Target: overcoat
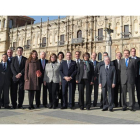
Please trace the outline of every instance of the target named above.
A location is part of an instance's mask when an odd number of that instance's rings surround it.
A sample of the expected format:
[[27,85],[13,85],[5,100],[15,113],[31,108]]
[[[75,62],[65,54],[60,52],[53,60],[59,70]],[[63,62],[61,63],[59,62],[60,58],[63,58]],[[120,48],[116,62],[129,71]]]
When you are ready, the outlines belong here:
[[[39,90],[39,79],[36,74],[36,71],[39,70],[40,70],[40,64],[38,60],[31,60],[31,62],[28,61],[30,60],[27,60],[25,66],[25,78],[24,76],[25,82],[24,89],[27,90]],[[29,81],[26,81],[27,80]]]

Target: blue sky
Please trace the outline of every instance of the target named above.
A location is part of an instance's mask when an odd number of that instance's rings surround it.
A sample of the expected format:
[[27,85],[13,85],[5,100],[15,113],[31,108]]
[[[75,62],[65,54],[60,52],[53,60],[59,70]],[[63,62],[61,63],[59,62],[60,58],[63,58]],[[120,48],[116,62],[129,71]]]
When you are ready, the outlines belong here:
[[[34,24],[35,23],[41,22],[41,18],[42,18],[42,22],[47,21],[48,17],[49,17],[49,21],[50,20],[58,19],[58,16],[29,16],[30,17],[34,18],[35,20]],[[65,16],[60,16],[60,18],[63,18],[67,16]]]

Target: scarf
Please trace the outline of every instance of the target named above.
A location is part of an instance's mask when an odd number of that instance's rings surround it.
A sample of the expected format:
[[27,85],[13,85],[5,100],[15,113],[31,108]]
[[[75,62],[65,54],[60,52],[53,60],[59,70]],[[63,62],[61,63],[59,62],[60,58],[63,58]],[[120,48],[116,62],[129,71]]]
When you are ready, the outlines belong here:
[[[86,64],[86,71],[89,72],[90,70],[90,66],[89,65],[90,61],[89,60],[87,61],[83,60],[84,64],[85,66]],[[84,68],[85,70],[85,67]]]

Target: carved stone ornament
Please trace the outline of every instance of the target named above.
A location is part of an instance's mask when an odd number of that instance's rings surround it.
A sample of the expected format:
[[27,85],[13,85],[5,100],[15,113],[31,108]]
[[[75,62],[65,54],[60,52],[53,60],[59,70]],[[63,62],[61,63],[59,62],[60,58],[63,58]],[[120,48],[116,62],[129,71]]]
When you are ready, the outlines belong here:
[[97,22],[98,26],[102,26],[104,24],[104,20],[103,19],[99,19]]
[[123,20],[126,24],[129,20],[129,17],[128,16],[124,16],[126,17],[123,17]]

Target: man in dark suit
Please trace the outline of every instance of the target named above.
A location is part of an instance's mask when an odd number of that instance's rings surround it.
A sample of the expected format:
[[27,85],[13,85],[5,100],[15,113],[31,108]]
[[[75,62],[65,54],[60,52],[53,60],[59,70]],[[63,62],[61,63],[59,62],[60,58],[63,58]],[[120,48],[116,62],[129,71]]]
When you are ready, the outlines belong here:
[[42,74],[42,75],[39,79],[39,83],[40,91],[39,89],[36,93],[36,98],[35,96],[36,100],[36,105],[38,109],[40,105],[40,99],[41,91],[41,87],[43,84],[43,105],[46,109],[47,105],[47,84],[46,87],[43,83],[44,73],[45,67],[48,62],[49,61],[45,59],[46,57],[46,53],[45,52],[41,52],[40,54],[40,58],[42,59],[39,59],[40,65],[40,70]]
[[23,55],[22,57],[23,49],[22,47],[18,47],[17,50],[17,56],[13,57],[12,59],[11,68],[13,76],[13,83],[12,96],[11,100],[12,98],[12,104],[14,109],[16,109],[17,107],[17,89],[19,85],[18,96],[18,108],[22,109],[23,109],[23,108],[22,104],[23,106],[24,96],[24,75],[25,67],[26,59]]
[[130,53],[131,51],[131,58],[135,59],[137,72],[138,75],[137,76],[135,79],[135,85],[137,94],[137,98],[139,106],[140,108],[140,97],[139,86],[140,88],[139,84],[140,86],[139,81],[139,64],[140,58],[136,56],[136,49],[135,48],[131,48]]
[[[98,72],[99,74],[100,68],[101,66],[105,65],[104,61],[103,61],[99,62],[99,63],[97,67]],[[103,108],[103,100],[102,91],[101,93],[101,99],[100,104],[101,102],[100,108]],[[108,54],[107,52],[106,52],[103,53],[103,58],[109,55]],[[111,63],[109,64],[113,66],[113,62],[109,62]]]
[[[81,52],[80,51],[76,51],[75,54],[75,60],[77,65],[77,69],[82,61],[80,58],[81,54]],[[76,90],[76,84],[78,87],[78,92],[79,90],[79,84],[77,82],[75,85],[75,92]],[[79,97],[78,99],[78,106],[79,104]],[[74,95],[74,97],[75,97],[75,96]],[[74,100],[75,102],[75,99]]]
[[[10,65],[12,61],[12,59],[13,51],[9,49],[7,51],[8,60],[7,61]],[[11,78],[10,91],[10,95],[11,97],[12,89],[12,76]],[[2,94],[2,106],[4,106],[4,94]],[[11,72],[11,74],[12,74],[12,73]]]
[[8,57],[7,54],[3,54],[2,57],[2,62],[0,64],[0,80],[1,78],[0,83],[0,110],[2,105],[2,98],[1,100],[2,91],[4,96],[3,95],[4,100],[3,98],[4,102],[4,108],[8,109],[12,109],[11,108],[9,105],[9,90],[11,83],[11,70],[10,65],[7,61]]
[[93,63],[94,73],[94,82],[93,83],[95,84],[91,86],[91,93],[92,95],[93,86],[94,86],[94,94],[93,107],[96,107],[98,98],[98,79],[99,75],[98,70],[98,63],[100,62],[96,61],[97,54],[93,52],[91,56],[92,60],[91,58],[92,65]]
[[129,93],[129,108],[131,111],[135,111],[135,102],[134,89],[136,73],[136,65],[135,60],[130,57],[129,58],[130,52],[129,50],[124,50],[124,58],[120,60],[119,64],[120,76],[121,83],[122,89],[122,109],[123,111],[127,110],[127,105],[126,98],[127,90]]
[[66,109],[67,107],[67,96],[68,86],[69,88],[69,106],[72,110],[74,106],[74,102],[75,88],[75,78],[77,71],[77,65],[75,61],[71,60],[72,56],[72,55],[69,51],[66,55],[66,61],[63,61],[61,65],[60,66],[60,73],[62,80],[62,84],[63,100],[63,107],[60,109]]
[[[114,66],[110,65],[110,58],[107,56],[105,57],[104,58],[105,65],[101,66],[99,74],[99,85],[102,89],[103,99],[103,110],[101,111],[105,111],[108,110],[109,107],[109,111],[113,111],[113,88],[115,87],[116,83],[116,71]],[[107,97],[107,90],[108,92],[108,100]]]
[[120,107],[122,106],[121,103],[121,91],[122,93],[121,87],[120,74],[120,70],[119,72],[118,66],[122,56],[122,53],[121,52],[117,52],[116,55],[116,59],[114,60],[113,61],[116,71],[116,85],[114,89],[114,103],[115,107],[118,107],[118,93],[120,88],[120,97],[119,101]]

